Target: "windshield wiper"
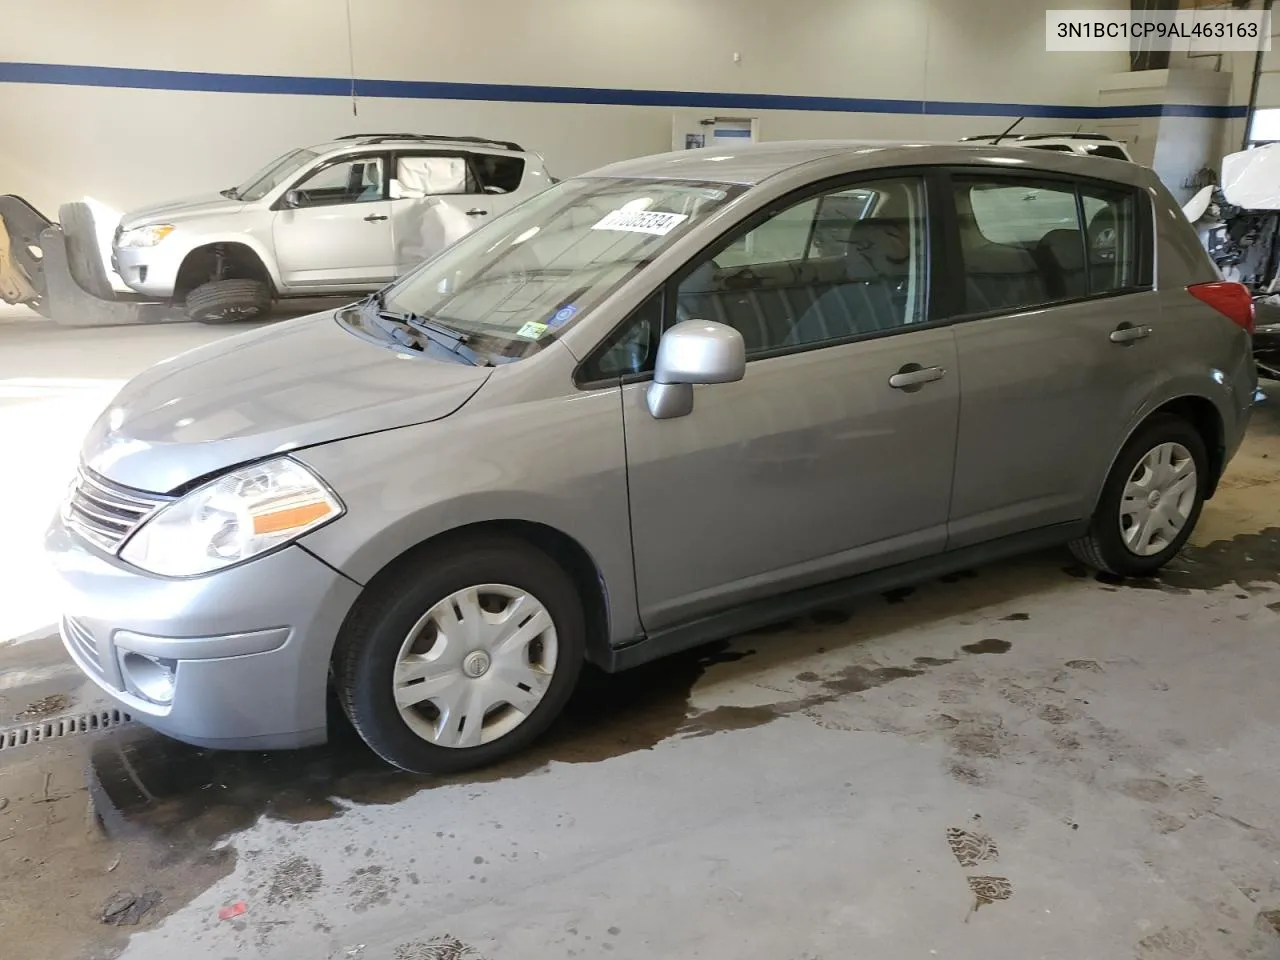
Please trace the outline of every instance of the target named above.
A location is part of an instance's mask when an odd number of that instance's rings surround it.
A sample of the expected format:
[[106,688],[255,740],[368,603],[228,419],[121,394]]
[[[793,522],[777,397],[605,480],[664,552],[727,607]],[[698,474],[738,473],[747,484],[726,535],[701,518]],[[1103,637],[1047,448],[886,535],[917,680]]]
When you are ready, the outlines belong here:
[[236,188],[228,188],[220,191],[220,195],[230,199],[241,199]]
[[479,354],[468,346],[470,339],[469,335],[463,332],[410,312],[402,313],[390,310],[386,306],[383,292],[379,291],[370,297],[370,301],[376,308],[378,316],[382,319],[394,322],[419,334],[476,366],[493,366],[492,362],[481,359]]

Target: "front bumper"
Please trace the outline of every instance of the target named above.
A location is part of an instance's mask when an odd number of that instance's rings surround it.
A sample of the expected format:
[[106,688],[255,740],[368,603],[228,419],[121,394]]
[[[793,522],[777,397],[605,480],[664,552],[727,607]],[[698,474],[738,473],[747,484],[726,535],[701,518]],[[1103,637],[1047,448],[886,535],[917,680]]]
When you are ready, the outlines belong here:
[[142,295],[159,299],[168,299],[173,295],[182,258],[172,246],[166,248],[166,244],[173,240],[172,235],[153,247],[112,247],[111,261],[113,268],[129,288]]
[[[83,543],[56,518],[46,533],[45,549],[58,575],[62,611],[61,632],[66,650],[81,670],[137,720],[175,739],[200,746],[227,749],[287,749],[323,743],[326,737],[328,663],[339,628],[361,588],[295,545],[241,565],[196,579],[165,579],[146,575]],[[137,663],[136,654],[173,662],[174,683],[167,704],[145,699],[125,662]]]

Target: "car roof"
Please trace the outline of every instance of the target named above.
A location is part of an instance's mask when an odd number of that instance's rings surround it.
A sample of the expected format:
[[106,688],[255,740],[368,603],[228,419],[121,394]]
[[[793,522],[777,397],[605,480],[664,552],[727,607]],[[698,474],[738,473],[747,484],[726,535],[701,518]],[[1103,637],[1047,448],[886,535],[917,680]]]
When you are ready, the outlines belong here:
[[373,146],[383,147],[458,148],[479,152],[512,153],[527,153],[518,143],[480,137],[413,134],[385,134],[371,133],[352,135],[312,145],[306,148],[320,154],[348,150],[358,150]]
[[[1135,166],[1121,161],[1073,153],[1048,151],[1014,143],[993,145],[979,142],[840,140],[798,140],[716,146],[664,153],[613,163],[583,175],[593,177],[692,180],[751,186],[809,164],[826,174],[841,172],[830,168],[843,167],[851,170],[907,165],[984,163],[992,165],[1034,165],[1037,169],[1099,177],[1125,182],[1134,182],[1135,173],[1122,168]],[[1103,169],[1097,164],[1114,164]]]

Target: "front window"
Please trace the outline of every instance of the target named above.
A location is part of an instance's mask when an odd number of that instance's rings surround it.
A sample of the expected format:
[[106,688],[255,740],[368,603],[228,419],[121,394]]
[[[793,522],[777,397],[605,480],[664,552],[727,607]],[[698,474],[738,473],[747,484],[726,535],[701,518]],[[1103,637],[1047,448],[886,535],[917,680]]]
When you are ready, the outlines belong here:
[[255,201],[261,199],[281,184],[302,167],[318,158],[320,154],[304,149],[296,149],[273,161],[244,182],[233,189],[234,198],[247,201]]
[[536,352],[643,268],[678,237],[721,207],[745,188],[701,182],[582,178],[558,183],[467,236],[387,289],[383,303],[388,313],[417,317],[463,334],[472,350],[497,362],[521,359]]

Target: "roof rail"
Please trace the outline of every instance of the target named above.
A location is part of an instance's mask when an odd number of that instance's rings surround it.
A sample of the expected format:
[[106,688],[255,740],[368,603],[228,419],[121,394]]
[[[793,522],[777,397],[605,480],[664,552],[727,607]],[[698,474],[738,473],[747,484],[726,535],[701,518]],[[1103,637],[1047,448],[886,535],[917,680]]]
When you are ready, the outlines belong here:
[[1022,140],[1059,139],[1104,140],[1112,142],[1113,138],[1105,134],[1095,133],[1071,132],[1073,133],[1047,133],[1018,135],[1015,139]]
[[517,152],[525,152],[523,147],[514,142],[471,136],[449,136],[406,133],[369,133],[347,135],[335,138],[339,141],[359,141],[364,144],[369,144],[400,140],[425,142],[460,143],[494,146]]

